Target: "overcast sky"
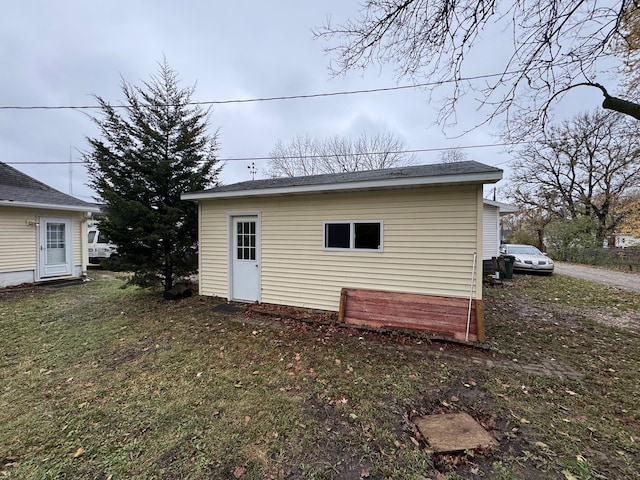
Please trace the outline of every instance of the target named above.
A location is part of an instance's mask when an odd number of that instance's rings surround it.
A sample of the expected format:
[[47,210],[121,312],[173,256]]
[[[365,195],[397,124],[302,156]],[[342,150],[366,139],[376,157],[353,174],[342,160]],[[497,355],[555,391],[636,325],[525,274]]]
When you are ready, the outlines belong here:
[[[360,5],[354,0],[280,0],[269,2],[258,0],[211,1],[131,0],[89,1],[85,0],[25,0],[4,3],[0,23],[0,106],[75,106],[94,105],[93,93],[115,104],[122,102],[121,78],[137,86],[156,72],[163,57],[178,74],[183,88],[196,84],[193,101],[216,101],[300,95],[393,87],[397,85],[390,67],[331,78],[323,41],[313,39],[312,28],[322,25],[329,16],[337,24],[357,14]],[[453,138],[482,119],[471,98],[458,111],[459,125],[445,130],[435,124],[439,108],[422,89],[306,99],[215,105],[210,120],[211,130],[219,129],[220,159],[229,159],[220,179],[226,184],[250,179],[249,161],[236,159],[268,156],[277,140],[287,141],[297,135],[328,136],[391,133],[402,139],[408,149],[435,149],[499,143],[497,125],[484,126],[460,138]],[[66,193],[91,201],[93,193],[86,185],[88,178],[82,165],[57,162],[80,161],[79,151],[87,148],[86,137],[98,134],[87,115],[96,111],[65,109],[35,110],[0,110],[0,160]],[[499,147],[464,149],[469,159],[508,169],[509,156]],[[583,109],[597,108],[601,99],[590,91],[588,95],[570,97],[569,101]],[[486,52],[499,52],[508,44],[502,35],[483,37]],[[499,65],[493,67],[491,55],[477,59],[477,74],[497,73]],[[419,164],[437,162],[439,151],[418,153]],[[256,160],[257,178],[263,177],[268,162]]]

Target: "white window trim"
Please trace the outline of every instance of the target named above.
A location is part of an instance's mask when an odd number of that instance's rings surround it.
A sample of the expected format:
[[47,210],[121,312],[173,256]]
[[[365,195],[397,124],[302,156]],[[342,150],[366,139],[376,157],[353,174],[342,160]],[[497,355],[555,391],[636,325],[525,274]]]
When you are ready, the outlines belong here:
[[[384,252],[384,222],[381,220],[337,220],[335,221],[324,221],[322,227],[322,249],[327,251],[340,252],[338,251],[347,252]],[[380,244],[378,249],[371,249],[355,248],[355,233],[354,224],[360,224],[362,223],[376,223],[380,224]],[[326,247],[326,224],[350,224],[350,244],[349,248]]]

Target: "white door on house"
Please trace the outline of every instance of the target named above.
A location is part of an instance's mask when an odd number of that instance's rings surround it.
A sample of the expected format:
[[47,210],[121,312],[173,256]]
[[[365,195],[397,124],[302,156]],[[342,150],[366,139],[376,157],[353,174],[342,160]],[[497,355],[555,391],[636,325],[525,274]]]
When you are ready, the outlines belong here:
[[260,300],[260,275],[259,260],[260,256],[259,233],[259,224],[257,216],[239,216],[232,219],[232,267],[231,278],[232,290],[231,295],[233,300],[256,301]]
[[72,238],[72,223],[70,218],[41,217],[39,221],[39,274],[40,278],[71,275],[73,271]]

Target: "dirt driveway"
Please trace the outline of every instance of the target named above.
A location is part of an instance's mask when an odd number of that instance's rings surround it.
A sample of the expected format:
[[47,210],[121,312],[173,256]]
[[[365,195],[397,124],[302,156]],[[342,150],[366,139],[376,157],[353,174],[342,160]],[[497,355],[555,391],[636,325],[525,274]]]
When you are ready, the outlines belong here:
[[627,273],[614,271],[595,267],[558,262],[555,262],[555,273],[568,276],[600,283],[606,285],[620,288],[640,293],[640,274]]

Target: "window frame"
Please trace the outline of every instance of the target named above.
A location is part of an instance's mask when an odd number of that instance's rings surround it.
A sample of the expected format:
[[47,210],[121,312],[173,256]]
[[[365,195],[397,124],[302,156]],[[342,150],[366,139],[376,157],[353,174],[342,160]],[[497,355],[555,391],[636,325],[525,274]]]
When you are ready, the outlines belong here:
[[[343,251],[352,252],[374,252],[378,253],[384,251],[384,222],[381,220],[336,220],[334,221],[323,221],[322,230],[322,249],[326,251],[339,252]],[[379,246],[377,249],[361,248],[355,248],[355,224],[379,224],[380,230]],[[327,225],[335,225],[333,224],[349,225],[349,247],[327,247]]]

